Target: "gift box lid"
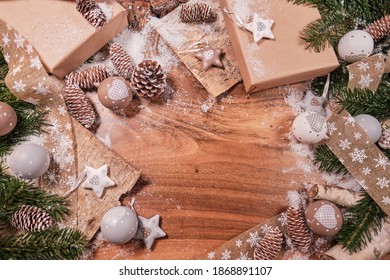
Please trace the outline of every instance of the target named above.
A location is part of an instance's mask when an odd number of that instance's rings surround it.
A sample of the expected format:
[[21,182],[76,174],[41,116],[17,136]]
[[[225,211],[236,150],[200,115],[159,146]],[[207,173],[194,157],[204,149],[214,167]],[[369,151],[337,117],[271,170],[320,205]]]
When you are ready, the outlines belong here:
[[110,0],[103,2],[96,2],[100,5],[108,20],[106,24],[100,28],[93,27],[76,9],[76,3],[69,1],[37,0],[15,0],[13,1],[0,1],[0,18],[19,32],[24,37],[28,40],[38,53],[41,61],[48,73],[52,73],[61,79],[68,73],[72,71],[78,67],[128,25],[126,11],[116,1]]
[[239,27],[234,16],[224,13],[225,23],[231,39],[234,52],[246,90],[249,93],[284,85],[310,80],[315,77],[324,76],[339,66],[337,58],[332,47],[328,47],[323,51],[319,53],[307,48],[307,43],[301,38],[303,29],[310,23],[320,18],[318,10],[305,5],[296,5],[286,0],[256,0],[249,1],[227,0],[220,0],[221,8],[233,12],[245,22],[251,21],[247,14],[252,15],[256,12],[265,19],[272,19],[274,22],[271,29],[275,39],[263,39],[256,43],[251,32]]

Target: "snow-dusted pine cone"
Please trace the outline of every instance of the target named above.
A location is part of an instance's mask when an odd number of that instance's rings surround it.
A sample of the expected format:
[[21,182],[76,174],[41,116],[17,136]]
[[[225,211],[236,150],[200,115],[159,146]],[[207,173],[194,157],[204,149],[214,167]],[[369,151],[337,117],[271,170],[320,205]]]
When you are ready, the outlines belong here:
[[180,4],[188,2],[190,0],[152,0],[150,1],[152,8],[153,11],[157,16],[162,17],[166,15],[180,5]]
[[131,86],[134,91],[140,96],[145,96],[150,97],[157,96],[164,92],[166,85],[166,75],[162,69],[161,65],[157,63],[159,62],[149,60],[145,60],[139,64],[135,69],[132,76],[131,81]]
[[65,76],[65,81],[67,85],[77,85],[83,89],[91,89],[99,86],[100,82],[101,82],[110,76],[108,69],[102,65],[98,65],[96,66],[92,66],[88,68],[84,68],[76,71],[74,71]]
[[134,70],[134,66],[133,65],[132,60],[125,50],[123,49],[121,45],[117,43],[112,43],[109,50],[110,58],[115,68],[118,72],[119,75],[126,79],[130,79]]
[[370,34],[374,41],[377,41],[389,35],[390,33],[390,15],[385,15],[385,16],[378,20],[370,24],[366,29],[366,31]]
[[381,137],[378,142],[379,146],[384,149],[389,150],[390,150],[390,128],[385,130],[384,130],[381,136]]
[[86,128],[91,129],[95,128],[97,120],[97,115],[92,104],[84,92],[76,85],[67,85],[63,91],[63,96],[69,113],[72,117]]
[[280,251],[282,247],[283,241],[283,235],[279,228],[276,227],[268,231],[267,233],[256,246],[255,250],[254,251],[254,260],[272,260],[276,258]]
[[180,18],[182,22],[212,22],[216,20],[217,19],[217,15],[215,11],[213,11],[211,7],[206,3],[200,2],[196,2],[198,3],[190,3],[182,4],[181,7],[180,14]]
[[289,206],[286,212],[287,214],[287,231],[293,245],[295,249],[301,252],[306,253],[310,251],[312,240],[311,236],[310,231],[306,223],[305,216],[304,212],[302,208],[296,208]]
[[22,230],[26,230],[32,232],[37,232],[45,230],[51,227],[53,223],[51,216],[41,209],[35,206],[27,205],[23,205],[19,210],[12,214],[10,221],[11,225],[16,228]]
[[106,17],[102,10],[101,9],[96,3],[94,0],[77,0],[76,3],[76,8],[83,16],[86,19],[95,27],[102,27],[106,22]]

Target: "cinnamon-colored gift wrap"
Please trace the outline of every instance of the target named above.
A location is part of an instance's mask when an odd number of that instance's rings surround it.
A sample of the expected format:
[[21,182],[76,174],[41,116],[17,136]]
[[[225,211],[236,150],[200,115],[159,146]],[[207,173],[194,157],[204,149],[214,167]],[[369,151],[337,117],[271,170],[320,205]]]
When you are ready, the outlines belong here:
[[[224,13],[224,19],[232,44],[235,57],[247,92],[250,93],[279,86],[310,80],[315,77],[324,76],[339,66],[334,50],[330,46],[318,53],[308,47],[307,43],[301,38],[303,29],[310,23],[321,17],[317,9],[303,5],[296,5],[286,0],[250,0],[246,1],[234,0],[219,0],[221,8],[231,14]],[[263,39],[256,43],[251,32],[241,28],[236,16],[245,24],[251,21],[251,16],[257,12],[262,18],[275,20],[271,29],[274,35],[274,39]]]

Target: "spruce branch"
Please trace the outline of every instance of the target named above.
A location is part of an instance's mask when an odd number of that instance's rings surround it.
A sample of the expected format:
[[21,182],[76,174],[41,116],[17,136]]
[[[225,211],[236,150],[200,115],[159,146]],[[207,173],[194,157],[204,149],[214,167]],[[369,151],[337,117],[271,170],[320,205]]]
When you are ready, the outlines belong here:
[[4,237],[0,237],[0,259],[5,260],[45,260],[76,259],[81,255],[86,244],[86,241],[80,231],[75,229],[65,228],[60,229],[55,228],[37,233],[26,233]]
[[320,170],[327,172],[329,172],[339,174],[344,174],[348,173],[347,169],[344,166],[339,160],[335,154],[325,145],[321,145],[316,148],[314,155],[314,162],[318,165]]
[[337,236],[337,240],[351,253],[357,252],[366,247],[371,240],[373,234],[377,235],[381,228],[381,225],[384,220],[386,215],[374,200],[365,192],[364,198],[361,199],[356,206],[348,210],[345,216],[345,220],[343,226]]
[[8,66],[3,55],[2,49],[0,47],[0,82],[2,82],[5,78],[5,77],[8,72]]
[[[9,222],[9,218],[15,211],[19,210],[22,205],[32,205],[40,208],[50,215],[54,221],[62,221],[66,215],[70,213],[70,210],[66,198],[48,192],[42,189],[35,187],[29,183],[16,177],[7,175],[3,173],[0,173],[0,224],[4,225]],[[4,167],[1,167],[2,171],[4,171]]]
[[337,101],[341,106],[341,108],[346,110],[353,115],[364,114],[368,114],[373,116],[381,120],[385,120],[390,118],[390,93],[390,85],[385,83],[380,86],[374,94],[372,91],[365,89],[353,89],[353,90],[346,88],[342,89],[337,97]]
[[46,112],[42,111],[32,104],[18,99],[11,93],[4,83],[0,82],[0,101],[6,103],[12,107],[15,111],[17,115],[17,124],[13,131],[8,134],[4,136],[0,137],[0,158],[10,153],[13,147],[20,142],[25,141],[28,136],[34,135],[38,135],[44,132],[43,126],[47,125],[45,118]]

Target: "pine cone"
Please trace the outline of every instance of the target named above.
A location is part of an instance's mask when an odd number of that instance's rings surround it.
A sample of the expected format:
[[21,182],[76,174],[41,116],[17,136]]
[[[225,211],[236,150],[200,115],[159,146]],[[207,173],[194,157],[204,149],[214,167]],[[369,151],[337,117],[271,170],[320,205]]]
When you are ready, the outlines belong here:
[[289,206],[286,212],[287,214],[287,230],[292,243],[295,248],[301,252],[305,253],[309,252],[311,245],[311,236],[305,220],[305,216],[301,207],[299,209]]
[[96,3],[94,0],[77,0],[76,3],[76,8],[83,16],[86,19],[95,27],[101,27],[106,23],[106,19],[105,15],[101,9]]
[[378,20],[370,24],[366,29],[366,31],[370,34],[374,41],[377,41],[383,38],[388,35],[389,35],[390,31],[390,15],[385,15],[385,16]]
[[201,2],[191,4],[189,3],[181,5],[180,16],[181,21],[184,22],[212,22],[216,20],[217,16],[216,12],[214,12],[208,4]]
[[150,3],[153,11],[158,17],[162,17],[168,14],[169,13],[181,4],[184,3],[188,2],[188,0],[150,0]]
[[41,209],[35,206],[27,205],[23,205],[19,210],[12,214],[10,222],[12,226],[18,229],[22,230],[26,230],[32,232],[37,232],[45,230],[52,226],[53,221],[50,215]]
[[386,150],[390,150],[390,129],[386,129],[382,134],[380,139],[379,139],[378,143],[380,147]]
[[283,239],[283,235],[279,228],[276,227],[268,231],[266,235],[263,238],[257,245],[254,251],[254,260],[273,260],[276,258],[280,251],[282,247]]
[[64,99],[69,113],[72,117],[86,128],[89,129],[93,129],[97,120],[97,115],[92,104],[84,92],[76,85],[68,85],[64,88],[63,95]]
[[132,61],[130,57],[122,47],[121,45],[117,43],[112,43],[109,50],[110,56],[110,58],[116,70],[118,71],[119,75],[126,79],[130,79],[134,69]]
[[65,76],[65,81],[67,85],[78,85],[80,88],[85,89],[90,89],[96,87],[98,87],[100,83],[101,82],[110,76],[108,70],[105,66],[101,65],[96,65],[98,66],[94,66],[87,68],[81,69],[77,71],[74,71]]
[[157,96],[164,92],[166,85],[166,76],[158,62],[149,60],[145,60],[139,64],[134,71],[131,80],[131,86],[136,93],[140,96],[145,96],[150,97]]

